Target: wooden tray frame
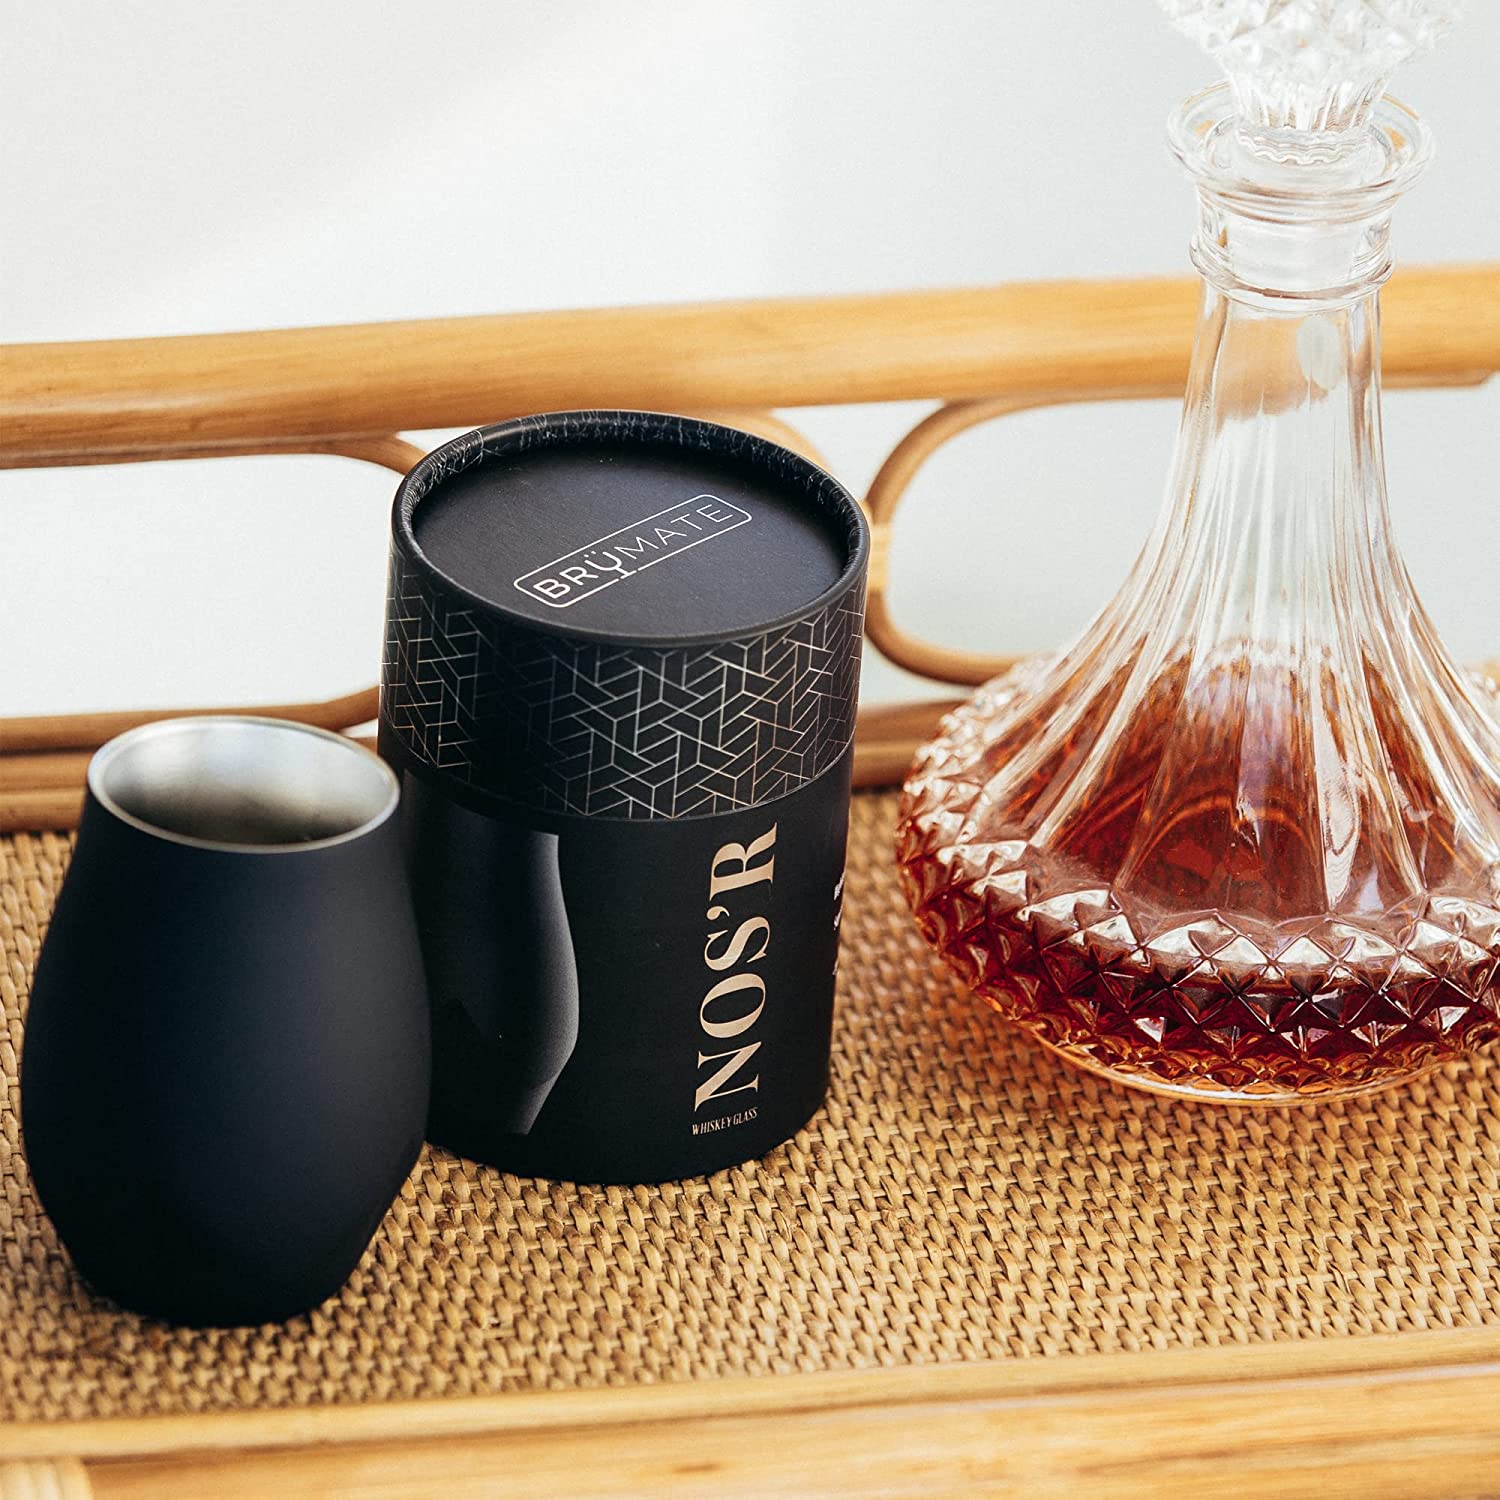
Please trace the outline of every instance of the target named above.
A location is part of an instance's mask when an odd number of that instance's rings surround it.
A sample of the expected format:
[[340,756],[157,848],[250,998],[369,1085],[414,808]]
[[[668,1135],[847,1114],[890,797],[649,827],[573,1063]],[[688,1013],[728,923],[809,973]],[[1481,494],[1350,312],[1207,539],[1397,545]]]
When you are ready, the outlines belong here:
[[1360,1496],[1362,1500],[1418,1500],[1485,1493],[1500,1475],[1500,1331],[1453,1331],[1300,1343],[984,1362],[860,1373],[774,1376],[630,1388],[62,1424],[18,1424],[0,1430],[0,1496],[7,1500],[142,1500],[317,1496],[398,1500],[649,1496],[740,1500],[773,1495],[872,1496],[980,1495],[1031,1500],[1214,1500],[1230,1496]]
[[[1328,1493],[1413,1497],[1473,1494],[1500,1482],[1500,1330],[1470,1329],[1393,1336],[713,1382],[686,1385],[0,1428],[0,1500],[101,1496],[246,1495],[432,1496],[513,1495],[983,1494],[1092,1497]],[[914,399],[940,404],[893,448],[866,497],[874,534],[868,637],[891,661],[941,683],[975,684],[1008,663],[918,640],[895,623],[888,602],[891,520],[914,475],[940,444],[978,423],[1039,405],[1179,395],[1185,376],[1199,286],[1176,278],[1018,285],[962,291],[532,314],[182,338],[0,347],[0,468],[271,453],[332,453],[402,471],[420,454],[399,432],[471,425],[542,409],[629,405],[714,416],[814,452],[779,410],[804,406]],[[1386,290],[1384,376],[1389,386],[1479,385],[1500,369],[1500,265],[1406,270]],[[159,712],[0,719],[0,830],[70,826],[91,748]],[[946,700],[865,711],[857,738],[857,781],[872,786],[896,780]],[[254,708],[354,732],[375,716],[373,687],[331,701]]]

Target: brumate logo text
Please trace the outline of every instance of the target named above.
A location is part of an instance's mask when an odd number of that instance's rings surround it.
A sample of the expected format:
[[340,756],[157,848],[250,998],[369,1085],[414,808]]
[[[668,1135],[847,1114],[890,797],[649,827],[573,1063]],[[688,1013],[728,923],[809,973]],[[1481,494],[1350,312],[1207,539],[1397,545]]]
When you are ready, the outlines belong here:
[[751,513],[714,495],[700,494],[587,544],[515,579],[514,587],[554,608],[567,608],[650,567],[745,525],[752,519]]

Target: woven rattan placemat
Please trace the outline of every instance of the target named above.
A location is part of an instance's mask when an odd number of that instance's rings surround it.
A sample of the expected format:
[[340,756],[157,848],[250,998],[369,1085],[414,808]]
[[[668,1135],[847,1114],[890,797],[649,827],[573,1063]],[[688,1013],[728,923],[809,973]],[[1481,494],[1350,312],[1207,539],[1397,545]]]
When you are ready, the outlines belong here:
[[677,1186],[596,1190],[515,1179],[429,1151],[343,1296],[308,1317],[255,1331],[180,1332],[114,1311],[80,1286],[30,1191],[18,1138],[17,1066],[27,979],[69,849],[64,837],[0,839],[4,1107],[0,1142],[0,1418],[69,1418],[539,1389],[753,1373],[1328,1336],[1500,1321],[1492,1226],[1500,1177],[1500,1076],[1492,1063],[1457,1067],[1373,1102],[1250,1114],[1131,1095],[1066,1068],[958,993],[917,938],[896,887],[889,851],[894,798],[856,797],[832,1099],[811,1128],[761,1163]]

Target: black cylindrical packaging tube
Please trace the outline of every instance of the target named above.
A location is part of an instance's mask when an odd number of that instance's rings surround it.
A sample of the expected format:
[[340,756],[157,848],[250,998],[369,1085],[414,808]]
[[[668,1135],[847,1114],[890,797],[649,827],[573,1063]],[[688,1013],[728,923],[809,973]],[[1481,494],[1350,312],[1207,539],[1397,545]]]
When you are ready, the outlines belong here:
[[437,448],[410,471],[396,498],[378,745],[403,778],[402,820],[433,1004],[434,1079],[429,1134],[434,1143],[521,1174],[594,1182],[649,1182],[699,1175],[764,1154],[806,1123],[826,1094],[869,532],[852,496],[818,467],[768,441],[705,421],[646,412],[550,413],[479,430]]

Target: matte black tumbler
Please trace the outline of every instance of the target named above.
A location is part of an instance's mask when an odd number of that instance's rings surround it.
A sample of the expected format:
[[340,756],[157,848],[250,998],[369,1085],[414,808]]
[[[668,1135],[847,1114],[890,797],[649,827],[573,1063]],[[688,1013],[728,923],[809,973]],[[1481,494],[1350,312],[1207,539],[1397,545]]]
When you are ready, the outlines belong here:
[[22,1119],[26,1154],[39,1197],[80,1272],[94,1288],[133,1310],[193,1325],[247,1325],[287,1318],[335,1294],[353,1270],[419,1153],[429,1092],[429,1019],[416,930],[398,842],[396,779],[382,762],[345,738],[283,721],[209,716],[153,724],[113,740],[92,761],[77,846],[39,959],[26,1027],[22,1071]]

